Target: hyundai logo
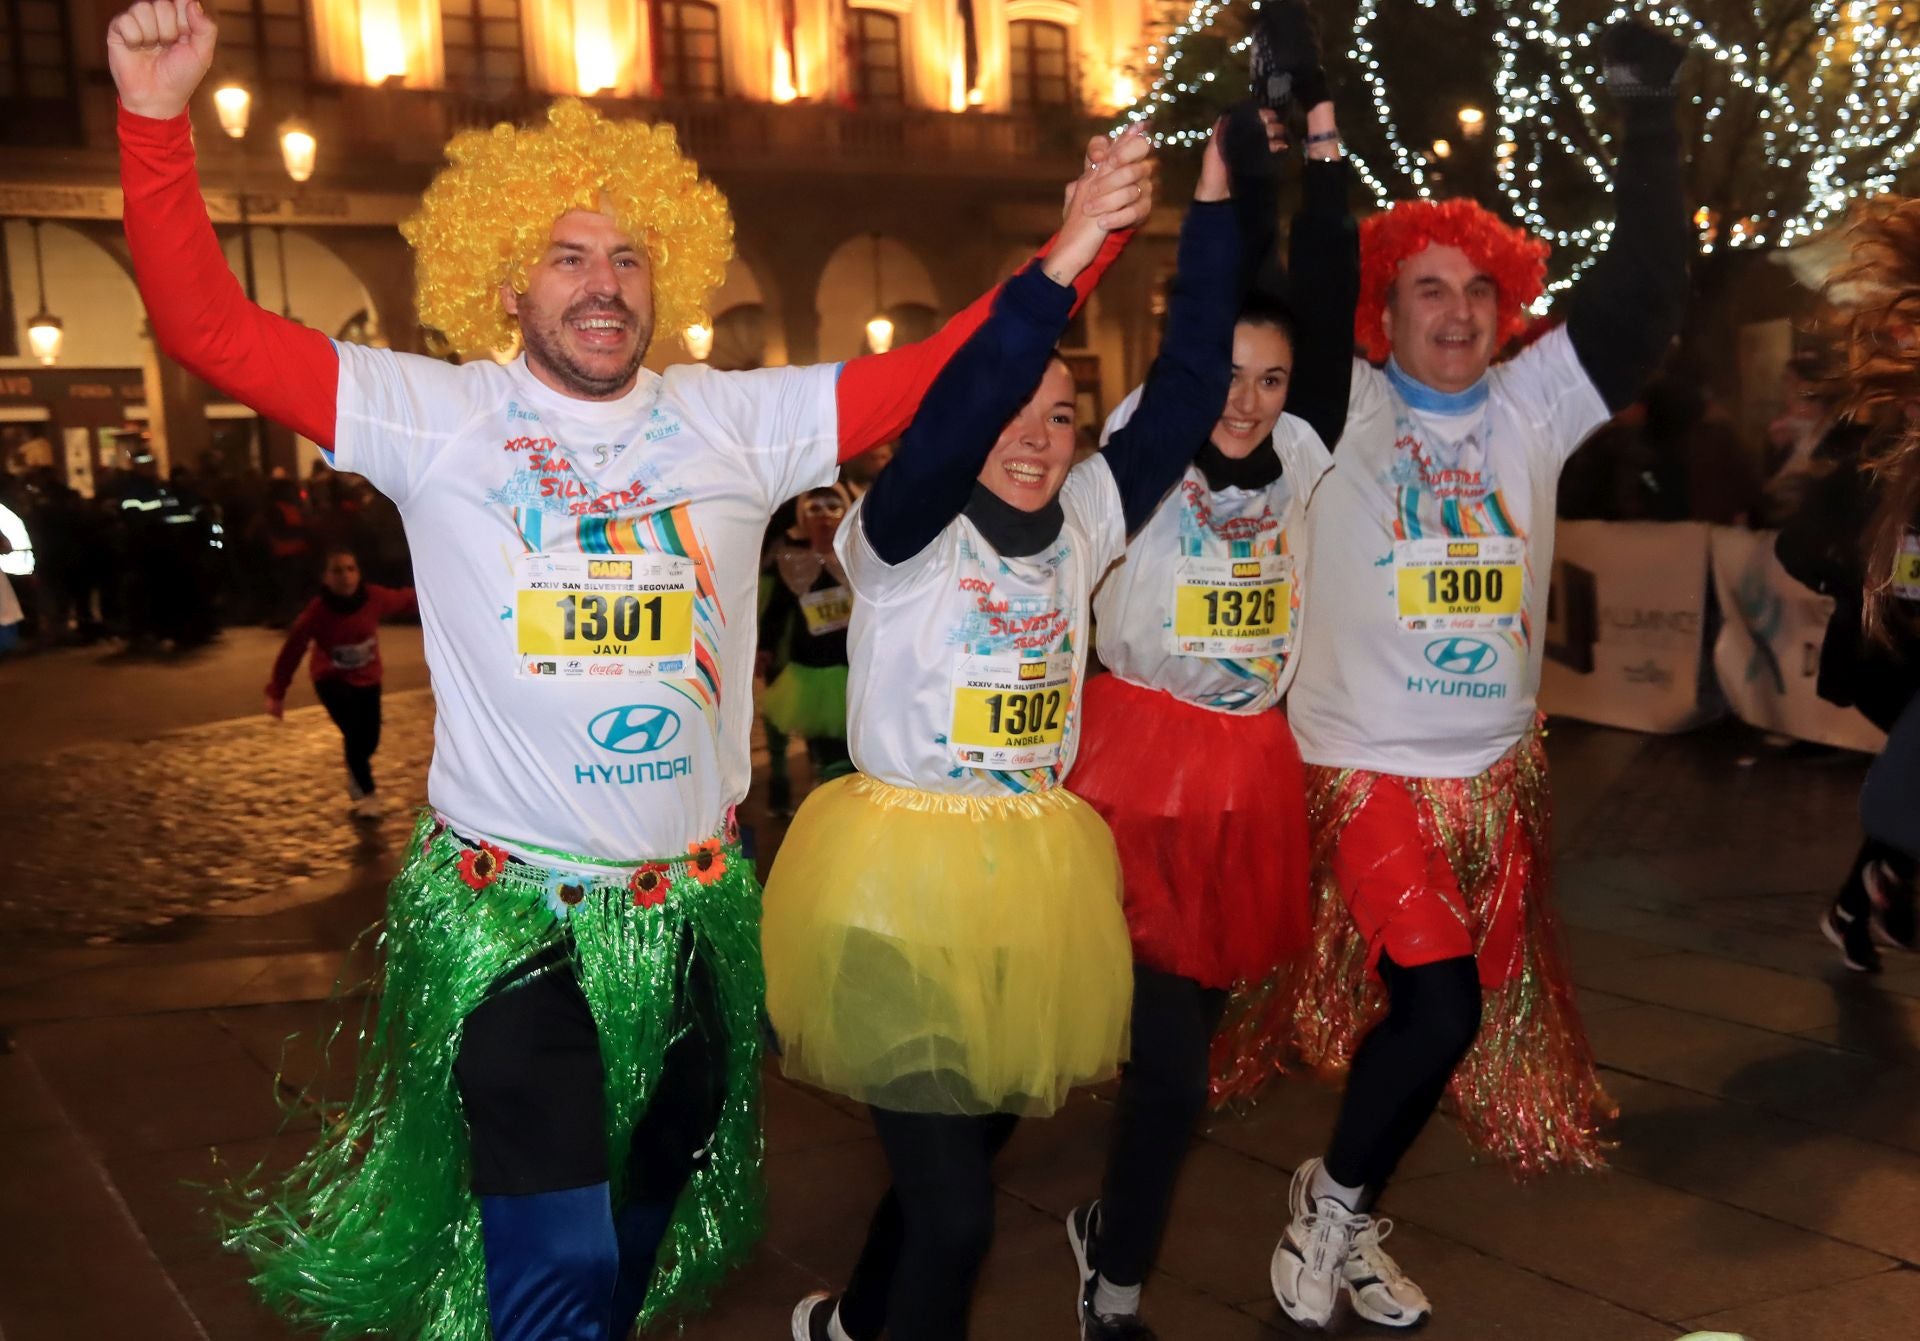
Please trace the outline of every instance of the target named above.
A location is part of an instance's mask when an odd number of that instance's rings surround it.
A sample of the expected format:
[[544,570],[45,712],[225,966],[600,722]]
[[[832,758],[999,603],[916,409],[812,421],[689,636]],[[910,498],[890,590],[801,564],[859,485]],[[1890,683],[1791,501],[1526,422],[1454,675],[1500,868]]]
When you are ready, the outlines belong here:
[[634,704],[610,709],[595,716],[588,725],[588,733],[593,742],[609,751],[626,754],[643,754],[659,750],[676,738],[681,728],[681,718],[673,710],[655,705]]
[[1477,638],[1457,636],[1429,641],[1424,650],[1425,658],[1437,669],[1445,673],[1464,676],[1478,675],[1492,668],[1500,657],[1495,645]]

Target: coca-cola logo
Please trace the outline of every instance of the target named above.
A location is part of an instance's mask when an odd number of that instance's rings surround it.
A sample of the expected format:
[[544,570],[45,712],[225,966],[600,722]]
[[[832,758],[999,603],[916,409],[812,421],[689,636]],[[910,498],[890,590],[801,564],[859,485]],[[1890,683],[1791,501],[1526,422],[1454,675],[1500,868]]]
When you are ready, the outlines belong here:
[[588,674],[596,676],[611,676],[617,677],[625,675],[625,667],[615,664],[596,663],[588,667]]

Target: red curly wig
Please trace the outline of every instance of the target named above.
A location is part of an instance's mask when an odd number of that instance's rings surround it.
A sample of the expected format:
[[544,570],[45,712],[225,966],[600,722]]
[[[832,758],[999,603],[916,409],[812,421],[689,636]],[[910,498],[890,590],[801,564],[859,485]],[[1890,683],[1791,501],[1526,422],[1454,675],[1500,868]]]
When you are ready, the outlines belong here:
[[1382,322],[1389,292],[1404,261],[1433,244],[1456,247],[1497,284],[1501,308],[1496,346],[1503,346],[1526,330],[1526,309],[1544,290],[1549,247],[1520,228],[1510,226],[1472,200],[1456,198],[1443,201],[1422,200],[1400,201],[1364,220],[1360,226],[1361,271],[1359,300],[1355,312],[1355,337],[1358,348],[1370,361],[1383,362],[1391,350]]

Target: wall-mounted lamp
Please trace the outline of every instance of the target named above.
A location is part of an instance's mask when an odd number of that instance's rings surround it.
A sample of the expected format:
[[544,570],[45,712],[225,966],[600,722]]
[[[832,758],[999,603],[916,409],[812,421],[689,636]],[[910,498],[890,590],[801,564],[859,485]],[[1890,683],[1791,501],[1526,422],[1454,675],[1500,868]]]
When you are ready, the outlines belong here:
[[230,138],[240,139],[246,134],[250,120],[251,95],[245,87],[236,83],[227,83],[216,89],[212,95],[221,127]]
[[886,314],[882,288],[880,238],[879,233],[871,234],[873,267],[873,279],[875,314],[866,323],[865,328],[869,347],[873,353],[884,354],[891,349],[895,332],[894,323]]
[[27,328],[29,346],[33,355],[41,364],[50,366],[57,361],[63,342],[63,323],[47,309],[41,239],[41,222],[35,219],[31,224],[38,295],[38,306],[36,312],[28,321]]
[[289,120],[280,127],[279,137],[284,167],[289,177],[296,183],[304,183],[312,177],[316,165],[317,138],[301,121]]

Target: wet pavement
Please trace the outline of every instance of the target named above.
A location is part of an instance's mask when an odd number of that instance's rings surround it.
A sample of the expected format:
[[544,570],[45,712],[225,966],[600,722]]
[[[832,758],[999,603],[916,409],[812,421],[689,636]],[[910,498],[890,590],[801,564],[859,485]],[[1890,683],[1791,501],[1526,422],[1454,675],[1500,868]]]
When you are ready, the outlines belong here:
[[[250,628],[231,630],[216,645],[181,656],[130,656],[111,647],[71,649],[0,663],[0,815],[7,817],[6,879],[0,883],[0,948],[108,943],[249,898],[327,883],[379,863],[392,838],[341,823],[348,800],[339,736],[315,702],[303,669],[291,691],[284,723],[264,716],[261,693],[281,635]],[[400,808],[420,801],[431,747],[432,713],[416,626],[387,629],[383,646],[389,669],[378,777]]]
[[[1730,726],[1667,740],[1560,724],[1553,731],[1561,899],[1587,1023],[1622,1114],[1612,1172],[1521,1183],[1474,1161],[1447,1126],[1423,1136],[1383,1209],[1397,1220],[1391,1248],[1437,1303],[1425,1338],[1635,1341],[1712,1328],[1767,1341],[1906,1341],[1920,1312],[1920,958],[1895,958],[1877,979],[1846,973],[1812,927],[1821,897],[1852,855],[1860,758],[1770,748]],[[0,913],[0,1338],[35,1341],[118,1335],[236,1341],[293,1335],[251,1300],[239,1262],[219,1252],[203,1185],[236,1168],[289,1162],[307,1138],[283,1123],[280,1101],[309,1079],[341,1084],[345,1052],[325,1061],[311,1044],[342,1011],[328,997],[370,964],[355,938],[376,918],[407,819],[358,826],[344,818],[336,739],[318,711],[292,711],[284,727],[250,716],[169,730],[163,667],[105,730],[34,726],[32,748],[1,718],[6,855]],[[1303,1080],[1280,1084],[1250,1112],[1215,1117],[1191,1157],[1145,1314],[1167,1341],[1290,1336],[1265,1283],[1291,1170],[1323,1144],[1338,1095]],[[885,1176],[867,1121],[851,1106],[772,1077],[768,1087],[770,1234],[752,1263],[684,1334],[693,1341],[784,1337],[794,1300],[844,1275]],[[1097,1092],[1020,1131],[999,1162],[998,1238],[982,1278],[973,1337],[1073,1337],[1073,1284],[1061,1217],[1096,1186],[1110,1104]],[[382,789],[417,802],[431,728],[427,695],[402,688],[389,696]],[[8,713],[60,700],[74,669],[49,660],[0,666]],[[233,680],[232,711],[253,712],[262,671],[250,643],[188,669],[203,683]],[[779,834],[748,805],[763,850]],[[1350,1320],[1346,1335],[1388,1335]]]

